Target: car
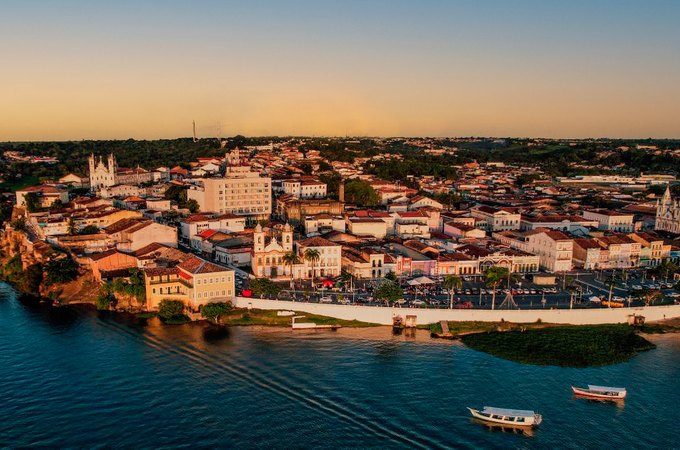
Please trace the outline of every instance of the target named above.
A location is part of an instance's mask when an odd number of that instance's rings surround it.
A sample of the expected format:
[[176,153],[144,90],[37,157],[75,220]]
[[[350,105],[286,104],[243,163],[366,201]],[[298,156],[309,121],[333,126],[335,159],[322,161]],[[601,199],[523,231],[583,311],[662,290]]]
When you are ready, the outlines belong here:
[[632,284],[631,289],[636,290],[641,290],[644,288],[640,285],[636,284],[637,285],[633,285]]
[[395,304],[402,305],[406,304],[407,302],[406,300],[402,298],[403,299],[399,299],[394,302]]
[[680,298],[680,293],[676,292],[672,292],[666,295],[669,297],[672,298]]
[[333,301],[333,299],[329,296],[323,296],[319,298],[319,303],[332,303]]
[[465,295],[471,295],[471,293],[470,289],[466,289],[465,291]]
[[481,293],[482,295],[486,295],[487,294],[487,290],[485,289],[481,289]]
[[592,296],[588,299],[590,302],[597,303],[601,303],[602,299],[596,296]]
[[425,306],[425,302],[424,301],[420,299],[417,299],[412,301],[412,305],[417,306]]
[[531,289],[530,292],[530,294],[534,295],[538,294],[537,293],[536,289]]
[[344,298],[338,298],[337,302],[340,304],[342,304],[347,305],[351,303],[350,299],[346,298],[342,297]]

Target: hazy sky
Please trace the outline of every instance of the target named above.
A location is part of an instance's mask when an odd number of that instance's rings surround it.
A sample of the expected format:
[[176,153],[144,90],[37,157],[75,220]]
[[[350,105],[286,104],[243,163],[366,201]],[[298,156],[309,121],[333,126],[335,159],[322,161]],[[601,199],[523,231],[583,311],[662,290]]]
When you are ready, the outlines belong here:
[[366,135],[609,137],[680,137],[680,1],[647,0],[433,1],[418,0],[310,1],[170,1],[118,0],[0,1],[0,141],[105,138],[148,138],[189,136],[194,118],[201,136],[245,134]]

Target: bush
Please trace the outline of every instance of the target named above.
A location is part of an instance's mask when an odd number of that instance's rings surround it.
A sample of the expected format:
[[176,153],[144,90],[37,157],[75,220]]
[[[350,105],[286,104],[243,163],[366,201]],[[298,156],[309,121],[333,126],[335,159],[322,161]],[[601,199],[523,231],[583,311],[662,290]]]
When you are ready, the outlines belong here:
[[204,305],[201,310],[201,314],[203,317],[216,323],[219,323],[219,319],[221,315],[226,313],[231,310],[231,304],[226,302],[218,302],[214,303],[208,303]]
[[165,299],[160,302],[158,312],[159,317],[166,322],[171,321],[182,321],[188,319],[184,313],[185,306],[181,301],[177,300],[169,300]]
[[95,305],[97,310],[110,310],[113,304],[113,297],[109,294],[105,292],[101,292],[98,296],[96,300]]
[[258,297],[263,296],[269,296],[273,297],[277,296],[281,289],[278,285],[269,279],[265,278],[256,278],[258,279],[251,280],[249,284],[249,288],[253,291],[254,296]]

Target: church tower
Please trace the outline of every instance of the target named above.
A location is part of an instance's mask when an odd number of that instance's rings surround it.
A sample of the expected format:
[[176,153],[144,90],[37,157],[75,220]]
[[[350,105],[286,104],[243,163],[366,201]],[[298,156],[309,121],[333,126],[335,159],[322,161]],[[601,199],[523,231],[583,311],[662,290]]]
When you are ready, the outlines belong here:
[[260,223],[254,228],[253,239],[253,253],[257,254],[263,252],[265,247],[265,234]]
[[281,234],[281,244],[285,252],[290,252],[293,248],[293,231],[292,226],[288,223],[286,223]]

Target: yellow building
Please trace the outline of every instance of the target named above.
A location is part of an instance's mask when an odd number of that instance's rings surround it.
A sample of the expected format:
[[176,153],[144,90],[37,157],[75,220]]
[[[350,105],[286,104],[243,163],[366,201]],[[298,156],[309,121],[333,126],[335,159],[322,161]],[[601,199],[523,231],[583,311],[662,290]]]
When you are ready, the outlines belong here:
[[205,303],[230,301],[235,296],[235,286],[234,271],[209,262],[195,256],[193,256],[173,267],[161,267],[144,269],[147,305],[149,310],[156,310],[161,300],[180,300],[191,310],[196,311]]

